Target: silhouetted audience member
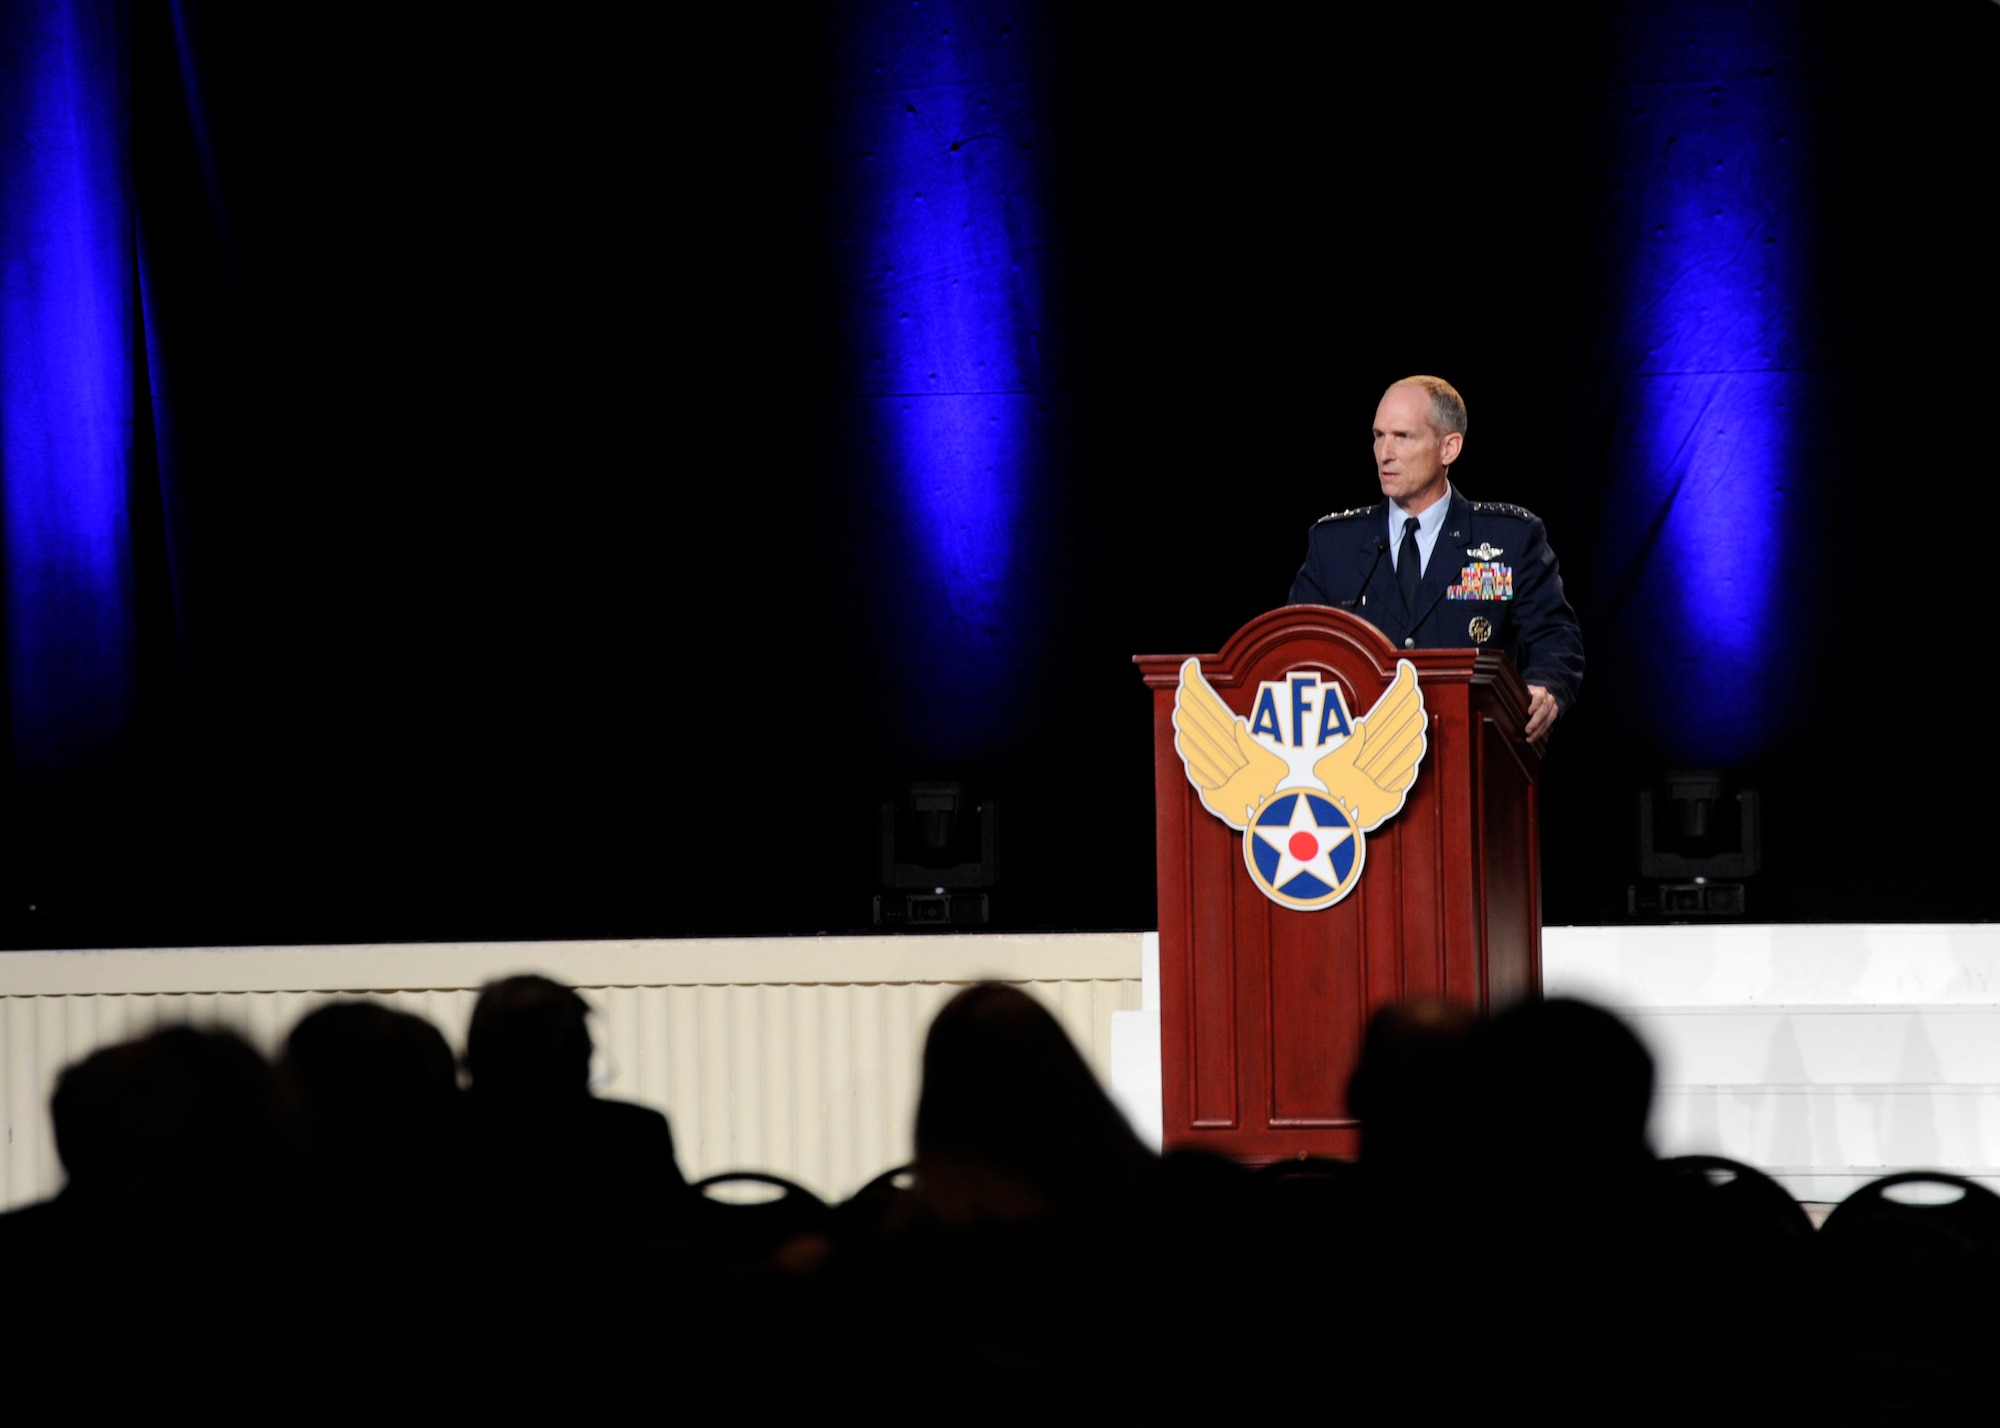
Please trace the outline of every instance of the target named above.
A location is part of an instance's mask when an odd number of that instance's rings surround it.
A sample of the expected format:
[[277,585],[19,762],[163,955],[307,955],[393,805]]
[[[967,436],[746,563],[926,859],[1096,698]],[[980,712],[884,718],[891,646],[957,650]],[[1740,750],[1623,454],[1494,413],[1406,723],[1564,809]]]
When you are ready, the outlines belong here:
[[477,998],[466,1041],[469,1216],[479,1245],[461,1291],[478,1340],[489,1345],[530,1342],[547,1352],[633,1353],[646,1343],[673,1340],[704,1356],[714,1349],[715,1330],[678,1312],[692,1299],[709,1299],[708,1314],[724,1317],[710,1290],[691,1290],[691,1277],[710,1272],[707,1257],[692,1251],[694,1197],[678,1166],[668,1121],[660,1111],[592,1094],[590,1007],[575,991],[542,975],[519,975],[490,982]]
[[6,1264],[6,1338],[19,1374],[119,1374],[93,1380],[88,1392],[115,1397],[141,1376],[194,1354],[243,1355],[245,1381],[254,1380],[271,1358],[276,1332],[261,1304],[268,1285],[259,1268],[275,1247],[293,1240],[296,1151],[272,1068],[235,1034],[175,1025],[127,1043],[102,1048],[62,1071],[51,1100],[53,1128],[67,1183],[54,1199],[0,1218],[0,1261]]
[[578,1246],[675,1235],[685,1230],[692,1197],[676,1160],[668,1119],[655,1109],[593,1096],[589,1082],[593,1044],[588,1025],[589,1005],[576,992],[544,976],[522,974],[487,984],[474,1007],[466,1047],[475,1177],[481,1215],[487,1230],[533,1242]]
[[1574,998],[1551,998],[1520,1003],[1491,1020],[1482,1038],[1476,1083],[1486,1116],[1487,1149],[1499,1163],[1549,1173],[1617,1180],[1646,1172],[1653,1159],[1647,1136],[1654,1081],[1652,1057],[1628,1026],[1609,1010]]
[[254,1225],[262,1226],[279,1195],[291,1186],[297,1146],[286,1125],[277,1082],[264,1058],[233,1033],[176,1025],[124,1044],[101,1049],[62,1072],[51,1100],[51,1114],[57,1148],[68,1178],[62,1197],[86,1214],[104,1239],[147,1250],[169,1241],[219,1235],[232,1241]]
[[[1140,1142],[1053,1015],[1029,994],[1002,983],[982,983],[957,992],[936,1015],[925,1040],[910,1186],[893,1194],[878,1235],[836,1247],[830,1263],[833,1302],[853,1315],[829,1342],[811,1349],[842,1394],[860,1394],[887,1369],[910,1393],[961,1396],[976,1383],[982,1412],[1021,1411],[1051,1402],[1109,1404],[1112,1382],[1100,1370],[1129,1351],[1114,1334],[1143,1313],[1132,1221],[1156,1183],[1160,1160]],[[893,1344],[871,1333],[870,1328],[896,1324]]]
[[456,1175],[461,1138],[460,1097],[455,1059],[442,1033],[426,1019],[373,1002],[353,1001],[324,1005],[300,1019],[288,1036],[278,1070],[299,1116],[318,1213],[331,1224],[345,1224],[363,1233],[394,1227],[429,1236],[442,1232],[461,1188]]
[[1022,1219],[1054,1211],[1086,1211],[1129,1198],[1147,1184],[1157,1160],[1141,1143],[1053,1015],[1029,994],[1002,983],[982,983],[959,992],[940,1010],[927,1035],[915,1127],[916,1179],[922,1211],[948,1224]]
[[1478,1177],[1470,1100],[1470,1073],[1482,1024],[1471,1008],[1439,997],[1424,997],[1382,1006],[1370,1017],[1347,1089],[1347,1108],[1360,1122],[1359,1165],[1310,1225],[1298,1223],[1298,1176],[1289,1174],[1275,1185],[1273,1232],[1283,1238],[1265,1251],[1274,1263],[1288,1263],[1318,1282],[1346,1285],[1345,1292],[1309,1299],[1299,1313],[1276,1322],[1293,1336],[1288,1352],[1309,1354],[1312,1342],[1340,1342],[1389,1377],[1422,1372],[1425,1350],[1407,1327],[1429,1314],[1446,1287],[1471,1272],[1477,1236]]
[[1468,1006],[1440,997],[1423,997],[1383,1006],[1369,1019],[1359,1056],[1347,1088],[1348,1109],[1361,1121],[1361,1163],[1373,1174],[1399,1187],[1421,1195],[1454,1165],[1462,1165],[1469,1148],[1468,1077],[1478,1042],[1479,1018]]
[[1647,1134],[1655,1072],[1650,1054],[1625,1023],[1602,1007],[1574,999],[1552,998],[1519,1003],[1490,1020],[1482,1033],[1471,1080],[1479,1122],[1479,1174],[1465,1209],[1478,1217],[1477,1294],[1495,1331],[1482,1342],[1485,1374],[1505,1375],[1549,1415],[1565,1419],[1611,1414],[1635,1382],[1656,1383],[1655,1404],[1664,1406],[1687,1380],[1680,1344],[1673,1343],[1654,1204],[1658,1184]]
[[457,1352],[468,1342],[462,1313],[447,1313],[433,1284],[458,1282],[472,1261],[463,1207],[462,1135],[457,1066],[443,1034],[430,1021],[371,1000],[325,1004],[297,1021],[285,1041],[277,1068],[304,1141],[307,1172],[304,1223],[313,1239],[349,1247],[344,1253],[285,1273],[278,1294],[293,1333],[338,1356],[379,1352],[388,1346],[424,1344],[431,1353]]

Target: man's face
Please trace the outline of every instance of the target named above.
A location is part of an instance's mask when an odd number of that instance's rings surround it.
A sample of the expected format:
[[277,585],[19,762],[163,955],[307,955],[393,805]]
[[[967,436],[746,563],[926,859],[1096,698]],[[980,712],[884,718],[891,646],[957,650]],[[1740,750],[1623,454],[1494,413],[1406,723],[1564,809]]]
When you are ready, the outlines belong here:
[[1427,507],[1445,493],[1449,463],[1455,459],[1463,441],[1459,432],[1440,436],[1433,423],[1430,393],[1417,386],[1393,386],[1385,393],[1375,414],[1373,451],[1383,494],[1413,514]]

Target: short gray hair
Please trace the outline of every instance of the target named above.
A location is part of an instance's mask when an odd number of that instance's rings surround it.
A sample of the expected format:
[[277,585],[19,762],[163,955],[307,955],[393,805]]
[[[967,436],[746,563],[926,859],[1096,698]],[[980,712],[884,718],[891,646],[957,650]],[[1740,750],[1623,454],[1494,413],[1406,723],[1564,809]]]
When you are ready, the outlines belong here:
[[1439,377],[1423,375],[1402,378],[1391,386],[1413,386],[1425,390],[1431,398],[1432,412],[1432,423],[1441,436],[1450,433],[1465,434],[1467,426],[1466,408],[1462,397],[1450,383]]

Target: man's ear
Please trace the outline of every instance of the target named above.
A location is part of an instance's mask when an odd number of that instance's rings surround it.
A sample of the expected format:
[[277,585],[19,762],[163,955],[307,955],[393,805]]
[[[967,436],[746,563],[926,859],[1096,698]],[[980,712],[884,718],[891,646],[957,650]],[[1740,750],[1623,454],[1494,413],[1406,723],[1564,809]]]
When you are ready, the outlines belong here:
[[1446,433],[1440,444],[1440,460],[1448,465],[1456,460],[1462,448],[1464,434],[1455,432]]

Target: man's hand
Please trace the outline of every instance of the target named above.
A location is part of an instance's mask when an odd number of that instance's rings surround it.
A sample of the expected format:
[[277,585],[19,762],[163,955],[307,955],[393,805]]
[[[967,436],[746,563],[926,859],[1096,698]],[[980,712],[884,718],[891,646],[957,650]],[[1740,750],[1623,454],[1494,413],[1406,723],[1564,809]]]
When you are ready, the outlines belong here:
[[1557,702],[1546,687],[1529,683],[1528,688],[1530,696],[1529,717],[1525,729],[1526,737],[1531,741],[1539,741],[1545,737],[1552,727],[1560,711]]

